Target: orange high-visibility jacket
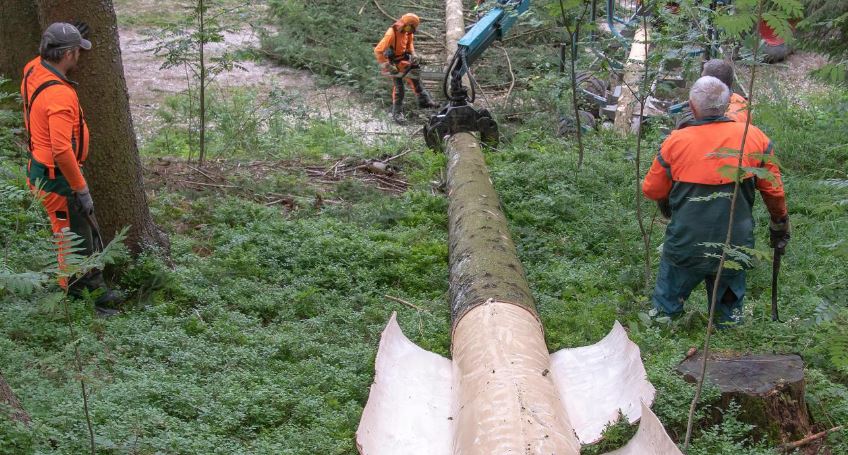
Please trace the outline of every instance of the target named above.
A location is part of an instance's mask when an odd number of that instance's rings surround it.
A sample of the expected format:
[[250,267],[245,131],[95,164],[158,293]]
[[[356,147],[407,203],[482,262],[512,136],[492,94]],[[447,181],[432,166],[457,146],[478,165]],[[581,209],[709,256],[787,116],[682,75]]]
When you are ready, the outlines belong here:
[[[707,255],[715,252],[710,245],[724,243],[729,219],[730,205],[729,195],[734,187],[733,172],[736,168],[738,157],[733,151],[740,148],[745,125],[725,117],[719,117],[692,121],[667,137],[643,182],[642,189],[645,196],[653,200],[669,199],[673,217],[667,228],[663,251],[663,257],[678,266],[706,272],[714,271],[717,261]],[[742,166],[755,170],[746,173],[740,187],[732,229],[732,245],[754,248],[753,211],[755,191],[759,191],[772,219],[778,220],[788,215],[781,174],[778,165],[769,159],[774,153],[770,139],[755,126],[750,124],[745,144]]]
[[385,51],[390,48],[393,50],[394,56],[392,63],[396,63],[402,59],[405,54],[414,54],[414,33],[405,33],[401,31],[404,26],[411,25],[416,29],[421,21],[415,14],[405,14],[386,31],[384,36],[374,49],[374,53],[378,63],[384,63],[390,61],[385,55]]
[[[48,181],[45,190],[51,191],[50,181],[66,181],[71,190],[76,191],[83,189],[87,184],[80,168],[88,156],[89,134],[74,86],[77,84],[68,79],[40,57],[36,57],[25,66],[21,92],[24,103],[24,116],[25,126],[29,132],[31,161],[28,166],[29,176],[44,175]],[[53,81],[48,87],[42,84]],[[41,86],[41,91],[34,97],[36,92]]]
[[737,122],[746,123],[749,115],[748,108],[748,103],[746,99],[737,93],[731,93],[729,105],[725,115],[729,118]]

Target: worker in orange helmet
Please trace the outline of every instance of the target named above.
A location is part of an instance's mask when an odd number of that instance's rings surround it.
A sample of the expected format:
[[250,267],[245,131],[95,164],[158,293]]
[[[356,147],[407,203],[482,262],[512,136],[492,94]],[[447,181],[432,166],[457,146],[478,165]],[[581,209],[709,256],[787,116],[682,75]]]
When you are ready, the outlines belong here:
[[[60,240],[58,255],[60,269],[65,265],[64,256],[69,246],[65,244],[64,238],[68,229],[82,240],[79,254],[90,255],[95,252],[95,236],[99,235],[92,224],[94,205],[82,167],[89,154],[89,129],[76,92],[77,84],[67,76],[77,65],[81,52],[91,49],[92,45],[74,25],[66,23],[53,23],[43,33],[38,55],[24,67],[21,88],[24,122],[28,135],[29,161],[27,167],[27,179],[30,188],[39,195],[48,215],[54,235]],[[116,314],[115,306],[123,300],[123,296],[105,287],[101,271],[94,270],[68,283],[65,279],[59,283],[72,297],[87,292],[101,291],[94,304],[99,314],[106,315]],[[87,31],[87,25],[81,24],[80,28]]]
[[717,78],[727,86],[730,91],[730,95],[729,104],[725,116],[737,122],[746,123],[749,116],[747,99],[737,93],[733,92],[734,71],[731,63],[722,59],[712,59],[705,62],[703,68],[701,76],[711,76]]
[[419,107],[426,108],[438,107],[430,95],[424,88],[420,81],[420,68],[421,58],[415,53],[414,44],[414,34],[420,24],[420,19],[416,14],[406,13],[385,32],[384,36],[374,49],[374,53],[383,75],[391,78],[393,82],[392,97],[392,115],[394,120],[399,123],[404,122],[403,109],[403,101],[405,93],[403,82],[405,78],[416,95]]

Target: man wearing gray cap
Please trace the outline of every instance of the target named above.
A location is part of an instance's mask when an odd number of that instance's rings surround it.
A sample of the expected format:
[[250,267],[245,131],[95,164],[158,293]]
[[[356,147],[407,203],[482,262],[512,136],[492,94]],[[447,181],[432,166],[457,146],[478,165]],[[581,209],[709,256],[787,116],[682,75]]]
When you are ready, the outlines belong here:
[[[95,253],[95,239],[100,241],[99,234],[92,226],[94,206],[82,168],[88,156],[89,132],[75,88],[78,84],[68,78],[68,73],[77,66],[81,50],[90,50],[93,44],[82,36],[88,29],[83,23],[79,27],[66,23],[53,23],[43,33],[38,56],[25,66],[21,90],[25,126],[28,133],[29,162],[27,168],[28,184],[33,191],[38,190],[49,217],[54,235],[61,239],[64,235],[63,229],[68,229],[83,240],[81,255]],[[121,295],[106,288],[100,270],[95,270],[71,283],[60,282],[73,295],[102,290],[94,305],[101,314],[114,314],[114,308],[121,300]],[[59,266],[64,266],[64,248],[59,247]]]

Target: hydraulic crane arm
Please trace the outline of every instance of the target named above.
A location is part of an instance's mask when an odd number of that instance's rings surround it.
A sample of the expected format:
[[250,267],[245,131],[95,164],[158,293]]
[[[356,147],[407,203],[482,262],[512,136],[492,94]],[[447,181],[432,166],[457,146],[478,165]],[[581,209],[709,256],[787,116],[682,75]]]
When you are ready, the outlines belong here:
[[520,15],[527,11],[530,5],[530,0],[499,0],[500,6],[493,8],[468,31],[458,43],[459,49],[464,51],[468,65],[473,64],[477,59],[494,41],[502,39],[512,27]]
[[458,49],[452,60],[451,66],[446,76],[450,78],[451,93],[444,93],[452,101],[454,97],[453,91],[461,88],[461,79],[468,72],[468,68],[477,61],[482,54],[497,40],[502,40],[518,19],[518,17],[529,9],[530,0],[497,0],[498,5],[492,9],[473,26],[458,42]]
[[469,68],[495,41],[503,39],[521,15],[529,9],[531,0],[496,0],[497,5],[482,17],[458,42],[458,48],[451,60],[443,82],[444,95],[450,103],[437,114],[432,116],[424,128],[425,139],[428,146],[434,149],[441,149],[445,137],[460,132],[480,132],[482,142],[488,145],[495,145],[498,140],[497,125],[487,110],[476,110],[468,104],[473,103],[475,96],[472,84],[470,97],[462,79],[468,72]]

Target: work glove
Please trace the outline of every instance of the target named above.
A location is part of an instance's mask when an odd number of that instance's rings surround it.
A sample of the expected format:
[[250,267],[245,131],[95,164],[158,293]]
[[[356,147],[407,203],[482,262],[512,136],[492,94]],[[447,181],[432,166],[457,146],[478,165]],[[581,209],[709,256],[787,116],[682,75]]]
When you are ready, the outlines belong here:
[[659,210],[662,216],[667,219],[671,219],[672,215],[672,211],[670,205],[669,199],[663,199],[656,201]]
[[775,249],[781,254],[783,253],[791,237],[790,232],[791,232],[790,223],[788,217],[785,217],[777,221],[771,220],[769,225],[770,237],[770,247]]
[[421,65],[423,62],[421,58],[418,54],[412,54],[410,57],[410,61],[411,65],[416,66]]
[[86,215],[91,215],[94,211],[94,207],[93,200],[90,194],[89,189],[86,185],[81,191],[74,192],[74,196],[77,203],[79,207],[81,212]]
[[80,21],[75,21],[71,24],[78,30],[80,34],[83,39],[88,39],[90,32],[90,28],[88,24],[84,22]]
[[392,64],[389,62],[385,62],[381,64],[381,71],[385,74],[395,75],[399,73],[399,71],[396,66]]

